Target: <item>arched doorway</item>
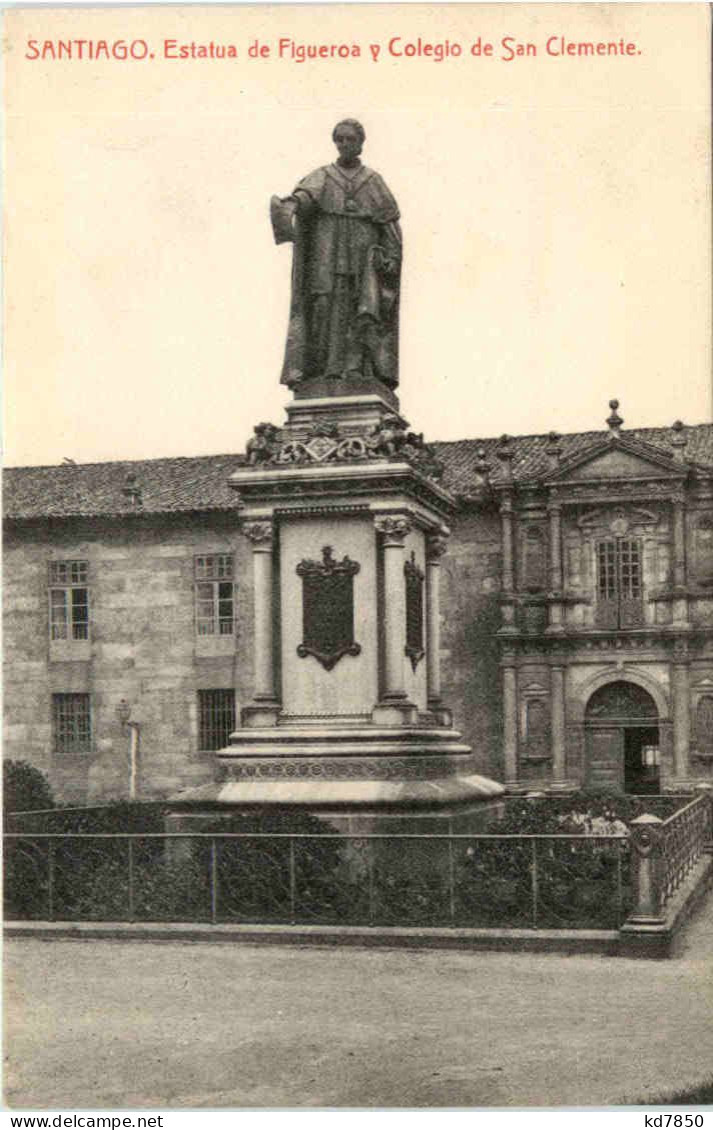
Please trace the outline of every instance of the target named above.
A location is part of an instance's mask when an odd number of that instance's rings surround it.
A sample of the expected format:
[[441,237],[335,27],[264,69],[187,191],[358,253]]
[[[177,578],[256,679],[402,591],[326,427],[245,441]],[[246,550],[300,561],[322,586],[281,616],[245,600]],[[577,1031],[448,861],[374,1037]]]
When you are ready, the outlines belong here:
[[589,788],[622,790],[628,793],[656,793],[660,791],[659,715],[656,705],[651,695],[637,684],[621,680],[605,684],[593,693],[586,707],[585,723],[587,758],[586,783]]

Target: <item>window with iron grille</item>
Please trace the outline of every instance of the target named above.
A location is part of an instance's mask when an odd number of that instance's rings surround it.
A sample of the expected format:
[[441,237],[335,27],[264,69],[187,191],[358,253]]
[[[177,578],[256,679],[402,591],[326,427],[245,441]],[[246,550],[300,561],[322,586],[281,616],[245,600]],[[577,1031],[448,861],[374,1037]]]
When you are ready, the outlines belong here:
[[235,727],[235,690],[231,689],[221,689],[203,690],[198,692],[199,710],[199,749],[208,751],[220,749],[228,745],[229,737]]
[[55,752],[65,754],[91,752],[91,720],[90,695],[82,693],[67,693],[52,695],[54,747]]
[[89,609],[88,564],[85,560],[50,561],[49,571],[50,640],[89,640]]
[[194,557],[196,615],[196,631],[199,636],[225,636],[234,634],[234,591],[233,574],[234,566],[232,554],[213,554]]
[[626,628],[643,623],[643,603],[641,546],[638,540],[626,538],[601,540],[597,545],[597,620],[600,626]]

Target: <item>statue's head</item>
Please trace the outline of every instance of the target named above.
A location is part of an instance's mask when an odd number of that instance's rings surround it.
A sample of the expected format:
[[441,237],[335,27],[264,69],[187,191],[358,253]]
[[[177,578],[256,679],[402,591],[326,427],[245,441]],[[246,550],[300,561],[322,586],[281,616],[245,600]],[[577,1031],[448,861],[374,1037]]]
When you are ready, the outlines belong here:
[[339,122],[334,128],[332,138],[338,150],[340,158],[348,162],[358,157],[361,152],[366,136],[363,126],[356,119],[346,119]]

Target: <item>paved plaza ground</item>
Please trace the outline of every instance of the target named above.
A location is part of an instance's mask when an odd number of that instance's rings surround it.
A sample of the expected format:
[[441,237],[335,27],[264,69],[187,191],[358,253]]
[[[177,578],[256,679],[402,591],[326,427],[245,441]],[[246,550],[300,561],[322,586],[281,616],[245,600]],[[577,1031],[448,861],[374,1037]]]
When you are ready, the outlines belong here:
[[15,1108],[457,1106],[615,1105],[682,1090],[713,1075],[713,898],[687,928],[682,956],[665,962],[604,957],[267,946],[169,942],[11,941],[5,944],[6,1008],[5,1101]]

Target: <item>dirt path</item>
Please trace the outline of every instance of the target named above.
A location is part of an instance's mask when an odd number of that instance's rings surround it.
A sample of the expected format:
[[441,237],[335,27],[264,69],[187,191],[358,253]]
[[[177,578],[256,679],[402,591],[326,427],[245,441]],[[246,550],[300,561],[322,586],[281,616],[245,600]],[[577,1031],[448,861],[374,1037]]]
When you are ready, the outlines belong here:
[[6,1001],[10,1006],[7,1036],[6,1101],[15,1108],[248,1106],[461,1106],[614,1105],[698,1084],[710,1076],[713,1059],[713,898],[690,926],[682,956],[666,962],[597,957],[425,951],[382,951],[164,943],[10,941],[5,947]]

